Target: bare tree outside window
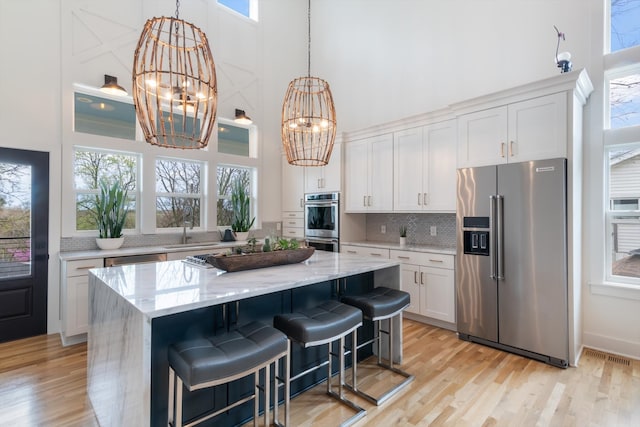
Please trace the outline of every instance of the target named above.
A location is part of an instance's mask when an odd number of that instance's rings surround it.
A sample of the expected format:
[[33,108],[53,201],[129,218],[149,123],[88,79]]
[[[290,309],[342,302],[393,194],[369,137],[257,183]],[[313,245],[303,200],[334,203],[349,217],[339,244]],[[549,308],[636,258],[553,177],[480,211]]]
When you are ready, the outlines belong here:
[[0,163],[0,277],[9,277],[20,273],[28,274],[30,268],[28,264],[31,260],[31,197],[30,193],[31,179],[31,167],[24,165],[9,163]]
[[99,182],[104,181],[111,185],[115,182],[119,182],[121,186],[128,191],[129,212],[125,224],[125,229],[135,228],[136,210],[136,200],[135,196],[137,171],[137,157],[134,155],[120,154],[89,150],[77,149],[75,153],[74,168],[74,182],[76,194],[76,230],[97,230],[97,225],[95,221],[94,205],[96,196],[99,192]]
[[611,0],[610,19],[611,19],[610,30],[610,51],[613,52],[640,44],[640,0]]
[[233,220],[233,211],[231,203],[231,194],[234,181],[239,180],[246,192],[250,193],[251,187],[251,169],[245,168],[226,166],[220,166],[217,170],[218,198],[217,203],[217,226],[230,226]]
[[196,227],[201,227],[201,184],[203,165],[199,162],[193,162],[165,159],[156,161],[156,228],[182,227],[186,221]]

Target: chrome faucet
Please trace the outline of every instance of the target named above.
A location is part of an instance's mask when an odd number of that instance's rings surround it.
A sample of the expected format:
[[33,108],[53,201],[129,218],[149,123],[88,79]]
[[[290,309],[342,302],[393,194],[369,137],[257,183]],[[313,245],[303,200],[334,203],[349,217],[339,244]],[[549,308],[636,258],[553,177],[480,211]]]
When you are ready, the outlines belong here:
[[[183,225],[182,244],[186,244],[189,237],[187,235],[186,228],[188,223],[191,229],[195,228],[194,227],[193,215],[193,211],[192,207],[187,205],[183,209]],[[187,219],[190,218],[189,220]]]

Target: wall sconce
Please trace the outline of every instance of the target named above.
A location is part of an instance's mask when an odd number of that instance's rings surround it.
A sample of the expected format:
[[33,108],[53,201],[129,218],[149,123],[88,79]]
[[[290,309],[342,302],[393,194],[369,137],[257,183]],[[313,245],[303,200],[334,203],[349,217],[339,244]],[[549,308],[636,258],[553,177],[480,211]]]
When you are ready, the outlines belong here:
[[235,110],[235,117],[234,122],[238,123],[239,124],[248,125],[252,124],[252,122],[251,118],[246,115],[244,110],[236,109]]
[[572,55],[568,52],[564,52],[558,53],[561,38],[564,42],[565,38],[565,34],[559,31],[557,27],[554,25],[558,38],[556,50],[556,54],[555,59],[557,67],[561,69],[561,73],[569,72],[572,68],[572,64],[570,60]]
[[117,77],[112,76],[104,74],[104,85],[100,89],[102,92],[118,96],[125,96],[129,93],[121,86],[117,82]]

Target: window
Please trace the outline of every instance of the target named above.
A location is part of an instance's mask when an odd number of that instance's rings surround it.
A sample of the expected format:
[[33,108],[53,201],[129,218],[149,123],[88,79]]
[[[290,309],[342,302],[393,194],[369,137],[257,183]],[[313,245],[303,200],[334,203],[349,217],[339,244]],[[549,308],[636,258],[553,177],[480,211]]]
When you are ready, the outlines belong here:
[[258,0],[218,0],[218,4],[222,5],[242,15],[255,21],[259,20],[258,19]]
[[248,157],[256,157],[251,155],[254,150],[251,143],[252,133],[250,128],[233,125],[219,119],[218,128],[218,152],[222,153]]
[[609,112],[610,128],[614,129],[632,126],[640,125],[640,72],[636,71],[621,76],[613,77],[610,72],[607,79],[609,87]]
[[131,140],[135,140],[136,128],[136,121],[135,110],[133,104],[114,100],[93,95],[76,92],[74,94],[74,130],[78,132],[125,139]]
[[75,214],[77,231],[92,230],[97,230],[97,226],[94,207],[95,196],[99,193],[99,183],[104,180],[111,184],[115,182],[120,182],[121,186],[127,189],[129,202],[129,212],[123,229],[136,229],[138,190],[137,186],[139,171],[139,160],[137,154],[127,153],[120,153],[81,148],[74,148],[74,184],[76,207]]
[[604,102],[605,118],[604,124],[606,197],[605,204],[606,256],[606,277],[607,281],[640,285],[640,74],[640,28],[637,24],[640,20],[640,0],[605,0],[609,6],[609,27],[605,33],[609,36],[609,52],[604,55],[606,89]]
[[217,212],[217,226],[230,226],[233,219],[233,210],[231,204],[231,192],[235,181],[239,180],[246,192],[250,193],[251,201],[251,212],[255,214],[255,192],[253,188],[254,176],[255,170],[251,168],[238,167],[234,166],[219,166],[217,170],[217,183],[218,189]]
[[637,25],[640,20],[640,3],[636,0],[610,0],[610,28],[609,32],[610,38],[610,52],[616,52],[623,49],[639,45],[640,43],[640,26]]
[[203,190],[202,185],[203,181],[204,166],[203,162],[163,158],[157,160],[155,173],[156,179],[156,229],[162,229],[180,227],[200,228],[204,226],[202,222]]

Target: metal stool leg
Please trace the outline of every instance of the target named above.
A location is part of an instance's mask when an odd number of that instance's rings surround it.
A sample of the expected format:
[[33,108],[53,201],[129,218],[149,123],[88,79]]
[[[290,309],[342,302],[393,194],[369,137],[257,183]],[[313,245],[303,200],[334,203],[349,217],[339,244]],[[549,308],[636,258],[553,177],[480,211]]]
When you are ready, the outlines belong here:
[[[355,346],[353,351],[354,355],[354,366],[357,362],[357,350],[365,346],[373,343],[377,341],[377,365],[404,377],[405,379],[400,383],[384,393],[383,395],[377,398],[368,394],[357,387],[357,379],[356,375],[357,369],[353,369],[353,376],[351,384],[345,385],[348,389],[376,405],[380,405],[401,390],[405,388],[408,384],[414,380],[414,376],[402,370],[395,367],[393,360],[394,356],[393,349],[393,318],[401,315],[401,312],[388,318],[389,322],[389,330],[386,331],[382,328],[381,319],[374,320],[374,325],[377,332],[373,339]],[[382,359],[382,333],[388,334],[388,363],[384,363]]]

